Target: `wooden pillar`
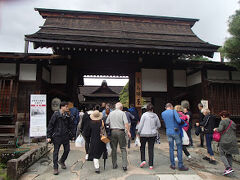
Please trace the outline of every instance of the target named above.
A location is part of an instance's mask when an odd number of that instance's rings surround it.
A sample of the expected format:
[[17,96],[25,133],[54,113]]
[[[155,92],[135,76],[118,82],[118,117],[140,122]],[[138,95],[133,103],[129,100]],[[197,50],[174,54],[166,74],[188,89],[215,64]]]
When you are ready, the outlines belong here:
[[201,78],[202,82],[201,85],[202,83],[201,89],[202,93],[201,91],[202,97],[202,99],[206,99],[206,97],[208,93],[207,90],[208,92],[207,85],[208,87],[207,78],[207,69],[204,67],[203,67],[200,72],[201,72]]
[[16,63],[16,77],[15,82],[16,80],[15,85],[14,100],[14,107],[13,112],[16,118],[17,121],[17,115],[18,111],[17,106],[18,108],[18,99],[19,85],[19,77],[20,67],[20,63]]
[[76,63],[77,62],[73,59],[69,59],[69,62],[67,66],[67,82],[66,87],[69,99],[68,100],[72,101],[75,105],[76,106],[78,107],[79,102],[78,99],[78,90],[77,92],[78,84],[78,77],[79,75]]
[[167,92],[168,96],[167,97],[167,101],[170,102],[174,103],[173,100],[174,100],[173,98],[174,94],[173,79],[173,68],[172,63],[167,69]]
[[78,85],[84,85],[84,79],[83,78],[84,74],[80,72],[80,74],[78,71]]
[[133,74],[132,72],[129,76],[129,105],[132,104],[136,105],[135,104],[135,71]]
[[73,76],[73,80],[72,84],[73,82],[72,87],[72,100],[77,108],[79,103],[78,98],[78,72],[77,74],[76,70],[74,70]]
[[42,91],[42,64],[41,63],[37,63],[36,66],[37,66],[36,75],[36,92],[34,93],[40,94]]

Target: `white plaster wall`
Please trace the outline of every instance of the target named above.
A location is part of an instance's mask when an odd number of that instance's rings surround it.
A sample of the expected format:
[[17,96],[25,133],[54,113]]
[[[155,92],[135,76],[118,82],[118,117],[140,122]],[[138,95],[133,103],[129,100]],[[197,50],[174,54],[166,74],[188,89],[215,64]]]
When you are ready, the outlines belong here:
[[187,85],[186,71],[184,70],[173,70],[173,81],[174,87],[186,87]]
[[167,92],[167,71],[164,69],[143,69],[141,70],[142,74],[142,91],[149,92]]
[[0,63],[0,74],[4,75],[8,74],[12,75],[16,75],[16,64],[10,63]]
[[232,74],[232,80],[240,80],[240,71],[233,71],[231,72]]
[[57,66],[52,66],[51,69],[51,83],[54,84],[64,84],[66,83],[67,73],[67,66],[61,65],[55,65]]
[[19,80],[30,81],[35,81],[36,79],[36,75],[37,65],[35,64],[20,64]]
[[201,75],[201,71],[199,71],[195,73],[188,76],[187,77],[187,86],[190,86],[201,83],[202,81]]
[[45,68],[43,66],[42,71],[42,79],[49,83],[50,83],[50,79],[51,75],[50,77],[50,72]]
[[229,80],[229,73],[228,71],[216,70],[207,70],[207,75],[208,79],[217,80]]

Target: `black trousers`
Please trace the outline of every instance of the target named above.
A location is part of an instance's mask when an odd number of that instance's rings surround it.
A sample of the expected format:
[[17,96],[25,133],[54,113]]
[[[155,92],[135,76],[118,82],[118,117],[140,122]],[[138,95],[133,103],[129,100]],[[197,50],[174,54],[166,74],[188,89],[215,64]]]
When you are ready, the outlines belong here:
[[182,145],[182,149],[185,155],[188,156],[190,155],[189,151],[187,149],[187,145]]
[[145,154],[145,150],[146,144],[148,141],[148,148],[149,162],[149,166],[153,166],[154,151],[154,147],[156,136],[154,137],[140,137],[141,147],[140,145],[141,158],[141,162],[144,161],[146,161]]
[[193,142],[192,138],[191,131],[192,128],[189,128],[187,132],[187,134],[189,138],[190,144],[188,145],[193,146]]
[[70,151],[70,144],[68,140],[67,142],[61,143],[54,143],[53,159],[54,169],[58,169],[58,158],[59,150],[61,146],[62,144],[64,148],[64,151],[59,161],[60,162],[64,163],[67,158],[68,155]]
[[203,148],[204,144],[204,136],[205,134],[204,133],[200,133],[200,144]]

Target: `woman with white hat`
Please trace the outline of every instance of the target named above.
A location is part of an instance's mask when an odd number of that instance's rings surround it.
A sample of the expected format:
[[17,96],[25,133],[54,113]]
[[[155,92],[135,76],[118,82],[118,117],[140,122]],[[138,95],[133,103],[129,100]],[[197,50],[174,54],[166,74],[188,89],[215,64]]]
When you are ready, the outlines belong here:
[[107,152],[106,145],[105,143],[101,141],[100,132],[100,128],[102,125],[102,120],[103,116],[102,113],[97,110],[95,110],[90,116],[91,121],[89,123],[90,142],[89,156],[88,159],[89,160],[94,162],[95,172],[99,174],[100,172],[99,160],[102,155],[103,155],[103,159],[107,159]]

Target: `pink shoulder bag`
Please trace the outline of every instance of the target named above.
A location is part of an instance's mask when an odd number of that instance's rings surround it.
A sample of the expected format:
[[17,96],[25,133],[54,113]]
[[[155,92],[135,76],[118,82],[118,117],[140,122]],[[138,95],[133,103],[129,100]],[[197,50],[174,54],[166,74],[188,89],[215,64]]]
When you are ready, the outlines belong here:
[[217,142],[220,142],[221,136],[223,134],[229,129],[232,123],[232,119],[231,121],[226,129],[221,133],[217,131],[214,131],[213,136],[213,140]]

